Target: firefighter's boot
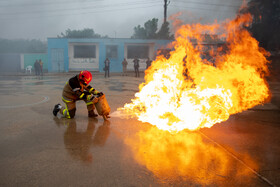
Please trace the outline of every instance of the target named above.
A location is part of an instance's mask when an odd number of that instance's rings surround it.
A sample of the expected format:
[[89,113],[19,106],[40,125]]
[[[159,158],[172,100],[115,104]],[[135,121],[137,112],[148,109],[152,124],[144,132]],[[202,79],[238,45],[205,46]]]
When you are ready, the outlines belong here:
[[95,114],[96,113],[92,110],[90,111],[88,111],[88,117],[94,117],[94,118],[98,116],[99,115]]
[[57,114],[60,110],[62,107],[60,104],[58,104],[54,106],[53,113],[54,116],[57,116]]

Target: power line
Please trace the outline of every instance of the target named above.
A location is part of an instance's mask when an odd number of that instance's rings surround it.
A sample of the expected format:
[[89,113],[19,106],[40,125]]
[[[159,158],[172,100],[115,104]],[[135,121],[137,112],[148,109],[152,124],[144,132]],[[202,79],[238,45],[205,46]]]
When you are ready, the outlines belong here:
[[[35,17],[26,17],[23,19],[34,19],[50,17],[65,16],[79,15],[90,14],[99,13],[110,12],[121,11],[125,11],[133,9],[149,8],[151,7],[158,6],[158,4],[156,4],[154,5],[144,6],[129,8],[116,9],[102,10],[90,12],[75,13],[60,14],[54,15],[42,15]],[[0,17],[0,21],[2,19],[3,21],[3,17]],[[5,20],[9,20],[9,18],[4,18]],[[11,17],[10,19],[12,19]]]
[[[32,17],[24,17],[24,19],[37,18],[41,18],[57,16],[66,16],[89,14],[108,12],[114,12],[124,10],[124,11],[133,9],[142,8],[147,8],[157,6],[161,4],[162,0],[156,0],[152,2],[143,1],[129,2],[131,3],[125,2],[115,4],[97,5],[88,6],[86,7],[77,8],[73,8],[53,9],[48,11],[47,13],[66,13],[64,14],[59,14],[45,15],[43,11],[41,10],[35,10],[22,12],[18,12],[0,13],[1,17],[0,16],[0,20],[6,20],[10,18],[4,17],[2,16],[9,15],[15,15],[32,14],[36,14],[40,13],[40,16]],[[195,7],[176,5],[171,4],[170,6],[188,9],[194,9],[210,11],[217,11],[216,9],[208,9],[199,7]],[[195,2],[177,1],[174,3],[178,2],[189,3],[200,4],[209,5],[213,5],[227,6],[224,4],[215,4],[209,3]],[[85,12],[77,13],[67,13],[70,11],[81,11],[88,10],[89,8],[90,10],[95,9],[96,11]],[[151,4],[148,6],[144,6],[136,7],[133,5],[143,5],[146,4]],[[127,7],[125,8],[115,9],[117,7],[121,7],[119,6],[123,7]],[[238,7],[233,5],[232,4],[231,8],[236,7]],[[114,9],[107,9],[107,8],[111,8],[114,7]],[[218,11],[223,11],[224,10],[220,10]],[[55,2],[51,2],[49,3],[53,3]]]
[[[202,10],[205,11],[203,10],[214,12],[212,11],[217,11],[217,9],[211,9],[196,7],[190,7],[186,6],[174,5],[169,5],[172,7],[176,7],[188,9],[193,9]],[[219,11],[228,11],[226,10],[222,10],[224,9],[220,10],[219,8]]]
[[176,2],[175,0],[175,4],[177,2],[188,4],[198,4],[203,5],[218,6],[222,6],[231,7],[238,8],[241,7],[237,5],[225,4],[210,3],[203,2],[199,2],[195,1],[197,2],[189,1],[183,1],[177,0]]
[[[77,3],[82,4],[86,2],[80,2],[75,0],[71,1],[67,0],[63,1],[59,0],[61,1],[56,1],[40,2],[24,3],[15,4],[1,5],[0,3],[0,8],[4,8],[9,7],[9,8],[14,7],[21,7],[19,8],[27,6],[29,7],[32,6],[52,5],[53,4],[57,5],[58,4],[64,4],[68,3],[66,4],[72,3],[76,4]],[[88,2],[90,3],[97,2],[105,1],[103,0],[97,0],[93,1]],[[6,1],[10,3],[12,1]],[[87,1],[89,0],[85,0]]]
[[[129,5],[130,6],[149,4],[157,4],[162,1],[160,0],[156,0],[158,1],[148,2],[141,1],[130,3],[122,3],[107,5],[100,5],[94,6],[96,5],[84,7],[78,8],[77,7],[73,8],[64,8],[48,10],[47,14],[48,13],[62,12],[69,11],[79,11],[89,9],[104,9],[114,7],[118,7],[122,6],[122,7],[126,6],[128,10],[129,9],[130,9]],[[9,15],[30,14],[35,14],[39,13],[42,14],[42,10],[31,10],[33,11],[18,12],[0,13],[1,16]]]
[[[100,2],[104,2],[104,0],[94,0],[96,1],[89,0],[85,0],[81,2],[80,2],[76,0],[68,1],[70,0],[66,0],[64,1],[60,0],[58,1],[52,1],[36,3],[29,3],[17,4],[1,5],[0,3],[0,8],[8,8],[6,7],[13,8],[20,8],[24,7],[43,6],[49,6],[62,4],[67,6],[72,4],[74,5],[78,4],[77,3],[81,5],[85,5]],[[150,3],[155,1],[146,2],[148,1],[143,1],[126,2],[122,2],[118,4],[131,4],[146,3]],[[103,5],[103,6],[107,6],[108,4],[107,5]]]

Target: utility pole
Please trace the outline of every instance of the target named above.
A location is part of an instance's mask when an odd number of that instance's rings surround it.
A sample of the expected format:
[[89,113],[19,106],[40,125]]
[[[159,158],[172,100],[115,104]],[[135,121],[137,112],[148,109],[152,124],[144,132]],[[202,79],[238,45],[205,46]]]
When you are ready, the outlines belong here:
[[167,17],[167,7],[170,2],[169,0],[167,3],[167,0],[164,0],[164,23],[166,23]]

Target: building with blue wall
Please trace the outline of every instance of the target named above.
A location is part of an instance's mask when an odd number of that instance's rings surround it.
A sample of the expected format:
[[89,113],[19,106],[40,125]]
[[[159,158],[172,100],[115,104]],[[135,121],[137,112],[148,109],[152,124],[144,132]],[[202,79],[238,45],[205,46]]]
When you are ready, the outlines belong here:
[[154,60],[158,51],[167,49],[167,45],[173,41],[169,40],[149,40],[135,39],[113,38],[92,38],[94,39],[86,38],[81,38],[77,39],[69,38],[48,38],[48,72],[64,72],[86,70],[103,72],[105,58],[108,57],[110,61],[110,72],[122,72],[122,62],[125,57],[128,62],[127,70],[134,70],[132,61],[135,57],[139,58],[140,62],[140,71],[145,70],[146,66],[146,62],[147,58]]

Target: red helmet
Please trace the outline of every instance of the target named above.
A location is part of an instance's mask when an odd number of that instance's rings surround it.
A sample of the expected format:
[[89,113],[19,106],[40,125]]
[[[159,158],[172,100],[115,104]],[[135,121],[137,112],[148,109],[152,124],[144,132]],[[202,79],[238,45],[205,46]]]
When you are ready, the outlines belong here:
[[86,71],[81,71],[79,74],[79,80],[85,83],[85,84],[89,84],[91,82],[92,78],[92,74],[88,71],[84,70]]

